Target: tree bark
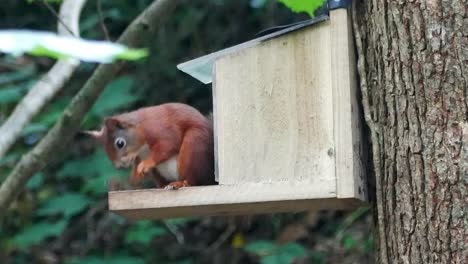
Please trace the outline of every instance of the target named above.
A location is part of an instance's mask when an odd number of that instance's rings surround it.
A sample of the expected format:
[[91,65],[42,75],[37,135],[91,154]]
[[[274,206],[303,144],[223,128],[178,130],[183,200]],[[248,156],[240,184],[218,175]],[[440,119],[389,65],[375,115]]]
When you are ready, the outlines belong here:
[[353,8],[354,27],[358,57],[358,65],[365,117],[371,133],[376,189],[378,263],[468,263],[468,234],[466,210],[468,203],[467,193],[468,173],[468,108],[467,104],[468,84],[468,5],[466,0],[368,0],[356,2]]

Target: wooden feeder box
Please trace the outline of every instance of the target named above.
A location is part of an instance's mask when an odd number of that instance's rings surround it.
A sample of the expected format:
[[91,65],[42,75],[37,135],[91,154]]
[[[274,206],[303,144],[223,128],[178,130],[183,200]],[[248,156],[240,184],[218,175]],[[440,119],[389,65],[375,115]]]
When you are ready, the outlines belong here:
[[220,185],[189,187],[174,191],[154,189],[109,192],[109,209],[131,219],[150,219],[210,215],[234,215],[326,209],[351,209],[362,205],[366,200],[365,180],[361,138],[361,127],[357,95],[354,50],[349,10],[345,8],[330,10],[329,16],[324,16],[288,27],[235,46],[180,64],[178,68],[206,84],[212,83],[214,110],[216,180]]

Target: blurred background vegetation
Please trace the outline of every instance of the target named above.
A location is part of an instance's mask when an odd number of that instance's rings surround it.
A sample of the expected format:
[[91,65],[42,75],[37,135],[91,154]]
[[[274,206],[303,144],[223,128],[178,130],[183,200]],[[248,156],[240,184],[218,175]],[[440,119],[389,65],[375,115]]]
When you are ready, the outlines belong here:
[[[103,152],[91,139],[77,135],[68,149],[66,156],[58,156],[27,183],[27,187],[10,209],[0,228],[0,263],[129,263],[293,263],[373,263],[372,217],[366,208],[350,212],[329,211],[260,215],[248,219],[219,217],[172,219],[161,221],[130,221],[107,211],[106,181],[112,177],[126,177],[129,172],[115,170]],[[211,87],[204,85],[176,69],[178,63],[254,38],[255,34],[264,29],[310,18],[305,14],[294,14],[282,4],[273,0],[187,0],[182,3],[164,26],[153,36],[147,36],[147,43],[151,55],[142,62],[130,63],[108,86],[82,125],[83,129],[99,127],[103,116],[144,106],[174,101],[187,103],[206,113],[212,109]],[[36,144],[60,115],[72,97],[95,69],[95,64],[83,63],[66,86],[23,132],[22,137],[0,162],[0,182],[6,177],[21,156]],[[7,117],[18,101],[53,63],[51,59],[25,56],[18,58],[0,55],[0,124]],[[0,4],[0,29],[21,28],[56,31],[56,17],[40,1],[2,0]],[[152,0],[102,0],[102,14],[111,39],[115,40],[131,21],[149,4]],[[104,39],[95,0],[89,0],[81,17],[81,36],[85,38]],[[59,4],[51,4],[58,11]]]

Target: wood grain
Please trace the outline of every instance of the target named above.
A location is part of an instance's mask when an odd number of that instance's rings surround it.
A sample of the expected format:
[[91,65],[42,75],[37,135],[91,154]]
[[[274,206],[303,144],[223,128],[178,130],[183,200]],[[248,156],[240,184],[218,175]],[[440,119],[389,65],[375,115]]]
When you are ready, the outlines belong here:
[[149,189],[143,190],[109,192],[109,210],[122,215],[131,219],[156,219],[160,218],[194,216],[213,215],[237,215],[282,212],[288,212],[324,209],[350,209],[363,205],[357,199],[337,199],[333,189],[323,190],[328,184],[313,186],[298,183],[289,185],[273,184],[245,184],[226,186],[203,186],[183,188],[176,190]]
[[220,184],[292,182],[299,182],[312,185],[321,180],[326,180],[331,183],[335,179],[334,158],[330,153],[333,149],[333,104],[331,78],[329,20],[305,29],[261,43],[254,47],[245,49],[218,59],[215,64],[215,112],[216,118],[218,175]]
[[335,164],[337,184],[337,198],[348,198],[355,197],[365,200],[364,176],[362,162],[362,150],[360,116],[357,99],[358,92],[357,88],[356,69],[351,22],[351,17],[347,9],[337,9],[330,12],[330,17],[331,25],[330,29],[332,48],[332,72],[334,135],[335,143]]

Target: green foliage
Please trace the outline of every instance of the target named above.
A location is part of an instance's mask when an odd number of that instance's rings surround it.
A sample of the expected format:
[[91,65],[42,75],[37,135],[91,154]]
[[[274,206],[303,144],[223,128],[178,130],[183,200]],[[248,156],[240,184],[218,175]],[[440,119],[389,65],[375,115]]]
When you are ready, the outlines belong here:
[[[64,1],[62,0],[45,0],[47,2],[52,3],[60,3]],[[29,3],[32,3],[40,0],[25,0]],[[45,1],[43,0],[41,0],[43,1]]]
[[265,6],[265,4],[266,4],[268,0],[250,0],[250,6],[254,8],[259,8]]
[[38,171],[33,177],[29,179],[28,183],[26,184],[26,188],[30,190],[38,189],[39,187],[43,185],[44,179],[43,173],[39,172]]
[[37,122],[46,126],[50,126],[54,124],[58,118],[62,115],[64,110],[71,100],[71,98],[67,96],[62,96],[64,97],[59,98],[56,100],[45,109],[45,111],[38,115],[37,120]]
[[18,102],[35,82],[37,80],[27,80],[29,81],[24,81],[19,83],[10,85],[6,85],[1,89],[0,90],[0,105],[3,104],[9,104]]
[[83,195],[78,193],[73,193],[69,192],[59,196],[56,196],[47,201],[37,212],[37,215],[41,216],[45,216],[58,214],[62,214],[66,219],[80,212],[86,208],[90,203],[90,199]]
[[164,220],[166,223],[179,226],[184,226],[188,224],[189,223],[199,220],[200,219],[187,217],[185,218],[173,218]]
[[89,62],[110,63],[117,59],[126,60],[139,60],[149,55],[145,49],[130,49],[120,44],[103,41],[95,41],[87,40],[65,36],[61,36],[53,33],[40,31],[22,30],[0,30],[0,51],[17,56],[23,55],[25,53],[37,56],[44,56],[57,59],[74,58]]
[[363,247],[362,250],[366,253],[371,253],[373,249],[374,243],[373,237],[374,236],[370,235],[364,240],[364,242],[362,246]]
[[[97,13],[92,13],[87,16],[81,18],[80,21],[80,30],[82,33],[82,35],[86,35],[86,37],[91,38],[96,38],[100,37],[100,33],[96,31],[96,27],[99,27],[100,21],[101,16]],[[114,6],[110,8],[102,11],[102,18],[104,19],[121,20],[123,15],[121,10],[120,10]]]
[[326,252],[320,251],[312,251],[310,254],[310,258],[311,262],[309,263],[318,264],[323,264],[327,263],[327,256]]
[[88,178],[95,177],[99,175],[106,174],[111,171],[113,171],[113,167],[111,162],[108,159],[105,153],[102,149],[97,149],[92,155],[77,159],[71,160],[65,164],[57,173],[57,177],[62,180],[66,178],[80,177],[84,177]]
[[167,234],[166,228],[160,225],[155,224],[150,221],[140,221],[135,224],[128,230],[126,235],[125,240],[127,244],[132,244],[135,242],[143,244],[149,244],[154,237],[162,236]]
[[290,9],[294,12],[299,13],[304,12],[308,14],[308,15],[312,17],[316,16],[314,14],[316,10],[322,6],[325,2],[325,0],[277,0],[287,6]]
[[269,255],[273,253],[277,248],[277,245],[272,242],[273,241],[262,240],[258,240],[247,244],[244,248],[247,251],[255,254],[261,256]]
[[291,242],[280,246],[275,244],[272,241],[261,240],[250,243],[246,245],[244,249],[249,252],[253,253],[261,257],[261,264],[273,264],[292,263],[293,260],[303,257],[307,256],[307,249],[300,244]]
[[28,80],[35,77],[36,72],[37,74],[36,68],[33,64],[28,66],[24,67],[17,70],[0,74],[0,86],[3,85],[15,82],[27,81]]
[[96,148],[96,151],[91,155],[81,158],[69,161],[57,172],[57,177],[62,180],[68,178],[79,178],[83,179],[82,192],[89,192],[93,194],[104,194],[107,190],[107,184],[110,178],[115,177],[119,178],[128,175],[128,171],[122,170],[116,170],[102,148]]
[[50,237],[56,236],[63,232],[67,224],[66,220],[62,219],[57,222],[53,223],[46,221],[42,221],[34,224],[26,228],[21,232],[14,236],[14,242],[16,247],[24,249],[28,247],[41,242],[47,238]]
[[357,241],[352,237],[354,236],[347,234],[349,235],[345,235],[342,240],[343,247],[345,250],[349,250],[355,247],[357,243]]
[[108,257],[104,256],[90,256],[82,258],[76,258],[66,262],[66,264],[106,264],[110,263],[115,264],[141,264],[146,263],[141,259],[136,257],[132,257],[127,255],[117,255],[115,256]]
[[97,101],[94,106],[90,112],[91,114],[96,116],[101,117],[108,115],[113,114],[117,111],[129,106],[139,99],[138,95],[131,91],[134,86],[134,79],[128,75],[126,76],[122,76],[114,80],[106,87],[104,91],[99,97]]
[[11,87],[9,88],[5,88],[1,90],[0,91],[0,104],[3,104],[16,102],[21,98],[23,94],[21,90],[17,87]]

